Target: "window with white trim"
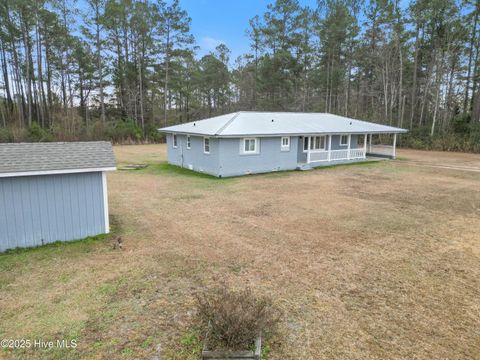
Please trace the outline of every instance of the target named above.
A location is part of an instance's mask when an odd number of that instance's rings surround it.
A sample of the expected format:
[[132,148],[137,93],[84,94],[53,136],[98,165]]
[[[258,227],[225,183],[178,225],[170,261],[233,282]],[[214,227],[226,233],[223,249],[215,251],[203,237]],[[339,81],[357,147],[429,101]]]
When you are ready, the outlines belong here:
[[284,151],[288,151],[290,148],[290,137],[282,137],[281,140],[281,150]]
[[177,135],[175,134],[173,134],[173,148],[177,148],[178,144],[178,142]]
[[[304,144],[303,151],[306,152],[310,146],[310,151],[311,150],[325,150],[326,140],[326,136],[322,135],[323,136],[318,136],[304,137]],[[308,144],[310,138],[310,145],[309,147]]]
[[190,135],[187,135],[186,140],[186,145],[187,149],[191,149],[191,139]]
[[343,146],[347,146],[348,144],[348,135],[341,135],[340,140],[340,145]]
[[242,141],[241,149],[241,153],[246,154],[254,154],[258,153],[258,143],[257,145],[258,139],[256,138],[243,138]]
[[206,137],[204,139],[204,153],[209,154],[210,152],[210,138]]

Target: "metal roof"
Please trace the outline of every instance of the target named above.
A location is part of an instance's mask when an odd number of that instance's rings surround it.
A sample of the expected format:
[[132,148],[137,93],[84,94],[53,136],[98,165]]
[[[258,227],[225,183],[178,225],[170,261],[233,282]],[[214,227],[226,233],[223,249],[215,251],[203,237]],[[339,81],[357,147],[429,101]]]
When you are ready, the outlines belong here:
[[362,133],[404,133],[408,130],[364,121],[363,121],[327,113],[270,112],[248,112],[242,111],[182,124],[159,129],[159,131],[169,133],[178,133],[195,134],[207,136],[228,137],[259,136],[296,135],[321,134]]
[[40,143],[8,143],[0,144],[0,177],[35,175],[59,173],[68,173],[92,171],[99,171],[114,170],[116,165],[111,142],[97,141],[95,142],[62,142]]

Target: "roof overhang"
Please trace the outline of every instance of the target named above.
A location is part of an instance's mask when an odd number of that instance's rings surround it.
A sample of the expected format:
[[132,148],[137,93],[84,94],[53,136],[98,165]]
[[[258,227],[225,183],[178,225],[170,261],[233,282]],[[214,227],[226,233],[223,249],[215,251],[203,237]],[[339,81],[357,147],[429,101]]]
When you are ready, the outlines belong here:
[[64,174],[86,173],[89,172],[96,172],[115,171],[117,167],[104,167],[100,168],[94,168],[72,169],[67,169],[36,171],[11,172],[7,173],[0,173],[0,178],[12,177],[31,176],[51,175]]
[[286,133],[259,134],[236,134],[226,135],[210,134],[190,132],[168,130],[158,129],[158,131],[168,134],[173,134],[188,135],[208,137],[225,138],[231,138],[254,137],[269,137],[292,136],[302,136],[325,135],[329,135],[352,134],[358,135],[367,134],[401,134],[409,132],[403,129],[402,130],[388,131],[360,131],[326,132],[318,132],[298,133],[294,132]]

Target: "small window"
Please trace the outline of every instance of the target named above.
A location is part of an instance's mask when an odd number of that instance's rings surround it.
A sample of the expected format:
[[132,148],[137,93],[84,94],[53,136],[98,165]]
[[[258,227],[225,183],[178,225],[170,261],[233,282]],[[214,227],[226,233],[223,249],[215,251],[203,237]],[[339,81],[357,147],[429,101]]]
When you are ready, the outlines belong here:
[[309,137],[304,137],[303,148],[303,150],[305,153],[308,149],[308,141]]
[[289,150],[290,146],[290,137],[282,137],[281,140],[281,150],[284,151]]
[[173,134],[173,148],[177,148],[178,144],[178,142],[177,135],[175,134]]
[[244,141],[243,148],[243,152],[246,153],[256,153],[256,138],[246,138],[242,140]]
[[341,135],[340,140],[340,144],[341,146],[345,146],[348,145],[348,135]]
[[210,152],[210,140],[207,136],[205,139],[204,137],[204,153],[209,154]]
[[187,149],[191,149],[191,138],[188,134],[186,140],[186,145]]

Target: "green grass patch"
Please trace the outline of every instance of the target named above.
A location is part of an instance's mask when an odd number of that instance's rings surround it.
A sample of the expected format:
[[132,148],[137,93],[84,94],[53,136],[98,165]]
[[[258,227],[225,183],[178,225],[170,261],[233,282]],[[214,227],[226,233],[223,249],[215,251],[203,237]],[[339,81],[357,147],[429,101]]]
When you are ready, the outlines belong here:
[[0,254],[0,259],[6,256],[15,254],[32,253],[46,251],[53,251],[64,248],[68,247],[72,247],[87,248],[89,244],[95,243],[106,238],[109,234],[99,234],[99,235],[87,237],[82,239],[67,241],[57,241],[50,243],[33,247],[21,248],[10,249],[5,251],[4,253]]
[[28,261],[36,260],[36,261],[50,258],[55,255],[62,254],[84,254],[93,251],[96,244],[110,236],[111,234],[102,234],[77,240],[69,241],[58,241],[35,247],[10,249],[5,252],[0,254],[0,270],[7,271],[20,263]]
[[371,160],[367,161],[360,161],[348,163],[335,164],[322,166],[314,167],[313,170],[322,170],[327,169],[338,168],[354,166],[359,166],[357,167],[363,166],[367,167],[375,165],[382,162],[384,160]]
[[130,357],[133,356],[134,352],[133,349],[129,348],[124,348],[122,351],[122,356],[126,357]]
[[[234,180],[235,179],[246,176],[261,176],[278,178],[276,177],[286,177],[296,170],[287,170],[266,172],[225,177],[216,177],[212,175],[191,170],[167,163],[168,162],[160,162],[162,163],[150,164],[147,168],[127,170],[128,171],[153,174],[165,176],[176,176],[186,178],[211,181],[213,183],[222,183]],[[326,169],[350,166],[369,166],[384,161],[382,160],[371,160],[367,161],[361,161],[349,163],[327,165],[325,166],[314,167],[313,170]]]
[[189,177],[193,178],[213,180],[214,181],[223,181],[223,178],[216,177],[205,173],[201,173],[164,162],[155,164],[151,164],[146,168],[135,170],[131,170],[136,172],[149,173],[160,175]]
[[173,353],[174,354],[167,355],[166,359],[171,360],[179,358],[189,360],[194,360],[198,359],[201,353],[202,349],[202,344],[198,330],[199,329],[193,329],[188,333],[184,334],[180,339]]

